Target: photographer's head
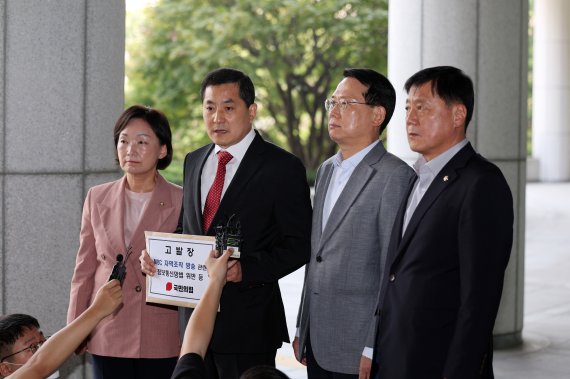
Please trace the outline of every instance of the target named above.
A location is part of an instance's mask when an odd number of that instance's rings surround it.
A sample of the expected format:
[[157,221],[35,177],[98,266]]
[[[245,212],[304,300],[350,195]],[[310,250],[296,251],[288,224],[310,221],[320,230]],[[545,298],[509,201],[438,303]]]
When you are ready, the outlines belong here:
[[240,379],[290,379],[286,374],[272,366],[260,365],[261,366],[256,366],[249,369],[244,372],[240,377]]
[[38,322],[34,317],[24,314],[11,314],[0,318],[0,374],[4,377],[10,375],[26,363],[30,358],[45,341],[45,338],[42,333]]

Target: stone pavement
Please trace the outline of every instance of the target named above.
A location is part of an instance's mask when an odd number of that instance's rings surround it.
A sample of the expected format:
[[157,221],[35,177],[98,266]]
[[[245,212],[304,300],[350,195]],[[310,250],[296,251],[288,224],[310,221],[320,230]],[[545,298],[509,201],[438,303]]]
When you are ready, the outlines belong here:
[[[494,359],[495,377],[501,379],[570,378],[570,183],[527,183],[526,206],[525,286],[524,304],[523,345],[515,349],[496,351]],[[284,277],[280,282],[291,339],[295,331],[295,321],[298,308],[304,273],[304,268]],[[306,370],[294,359],[291,345],[285,344],[277,353],[277,366],[293,379],[306,379]]]

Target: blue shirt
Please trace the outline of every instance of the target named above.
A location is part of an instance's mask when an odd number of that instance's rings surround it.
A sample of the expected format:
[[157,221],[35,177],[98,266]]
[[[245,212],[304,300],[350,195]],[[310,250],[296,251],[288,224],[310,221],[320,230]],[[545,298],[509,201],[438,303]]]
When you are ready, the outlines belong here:
[[354,170],[363,159],[380,141],[377,140],[349,158],[344,160],[343,160],[340,150],[333,158],[333,171],[327,192],[323,208],[322,231],[325,227],[331,212]]
[[408,203],[404,219],[402,234],[403,235],[413,214],[424,195],[436,176],[451,159],[469,142],[466,138],[443,153],[428,162],[423,156],[420,156],[413,166],[414,169],[418,177],[414,185],[414,187],[408,199]]

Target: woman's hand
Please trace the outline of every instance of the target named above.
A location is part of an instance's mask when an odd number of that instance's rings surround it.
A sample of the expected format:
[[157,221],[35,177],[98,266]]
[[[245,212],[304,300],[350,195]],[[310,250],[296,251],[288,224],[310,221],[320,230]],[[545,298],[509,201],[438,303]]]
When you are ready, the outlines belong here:
[[141,271],[145,274],[150,276],[154,276],[156,273],[156,267],[153,260],[152,259],[148,253],[146,249],[143,249],[139,258],[140,263],[141,267]]

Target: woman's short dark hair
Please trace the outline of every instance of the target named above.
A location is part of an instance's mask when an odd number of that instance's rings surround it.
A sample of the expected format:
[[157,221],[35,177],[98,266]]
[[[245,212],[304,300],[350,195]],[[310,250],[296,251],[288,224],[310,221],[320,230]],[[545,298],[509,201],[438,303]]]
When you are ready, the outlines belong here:
[[[115,147],[117,146],[120,134],[132,119],[140,119],[147,122],[159,140],[161,146],[165,145],[167,149],[167,155],[157,161],[157,169],[161,170],[167,168],[171,162],[173,153],[172,142],[172,134],[168,120],[164,114],[160,111],[147,106],[137,105],[133,105],[127,109],[121,114],[116,123],[114,129],[114,139]],[[118,163],[118,157],[116,157],[117,161]]]
[[395,90],[390,81],[383,75],[371,69],[363,68],[346,68],[343,73],[344,78],[351,77],[357,79],[359,82],[368,87],[367,92],[363,94],[366,104],[373,106],[382,106],[385,110],[386,114],[384,119],[380,126],[380,135],[382,133],[388,124],[394,112],[396,100],[396,95]]

